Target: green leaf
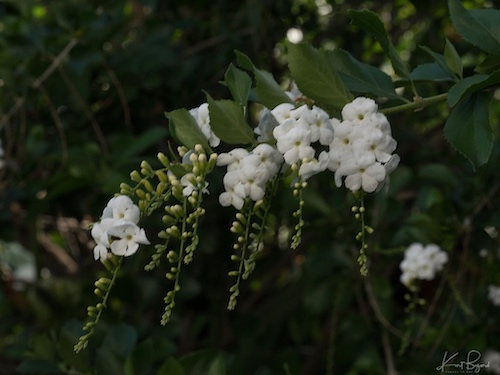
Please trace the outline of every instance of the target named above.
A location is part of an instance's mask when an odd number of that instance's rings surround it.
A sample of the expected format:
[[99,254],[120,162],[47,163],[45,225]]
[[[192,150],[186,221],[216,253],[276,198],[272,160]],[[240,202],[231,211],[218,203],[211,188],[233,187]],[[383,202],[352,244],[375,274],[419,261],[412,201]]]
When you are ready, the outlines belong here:
[[224,82],[227,86],[231,93],[233,99],[241,105],[246,106],[249,97],[252,84],[252,81],[248,74],[237,68],[232,64],[230,64],[224,76],[225,80]]
[[456,150],[466,157],[471,162],[474,169],[486,163],[491,153],[493,145],[493,139],[492,130],[489,121],[488,105],[489,97],[486,93],[476,93],[463,99],[454,107],[449,116],[444,127],[444,134],[446,138]]
[[294,103],[274,79],[271,73],[256,68],[248,56],[238,51],[234,51],[237,57],[238,65],[243,68],[254,73],[256,84],[255,92],[261,103],[268,108],[272,109],[278,105],[284,103]]
[[451,87],[449,91],[447,100],[450,107],[452,107],[462,99],[466,96],[483,89],[492,86],[500,84],[500,70],[489,75],[485,75],[479,74],[461,80]]
[[456,77],[448,70],[450,69],[445,70],[436,62],[418,65],[411,73],[410,76],[412,80],[417,81],[455,81]]
[[447,38],[444,51],[444,58],[447,66],[461,78],[463,77],[463,67],[461,59],[453,45]]
[[207,101],[209,105],[210,121],[211,127],[215,134],[224,142],[231,144],[251,144],[255,141],[253,131],[247,123],[244,115],[243,108],[236,102],[229,100],[214,100],[207,92]]
[[175,138],[182,144],[189,149],[193,149],[196,144],[201,144],[205,150],[211,150],[207,139],[199,127],[194,117],[186,109],[182,108],[169,112],[164,113],[170,122],[171,131]]
[[179,361],[172,357],[169,357],[163,364],[160,368],[157,373],[157,375],[185,375],[186,373],[183,366],[182,365]]
[[484,60],[479,63],[474,70],[475,72],[483,74],[488,74],[496,70],[500,69],[500,56],[496,55],[488,55]]
[[290,70],[297,85],[303,94],[312,99],[318,102],[326,109],[330,108],[341,109],[354,98],[352,94],[347,90],[335,69],[327,58],[325,54],[314,48],[309,44],[299,44],[287,43],[288,52],[287,56]]
[[493,54],[500,55],[500,31],[499,26],[500,14],[500,10],[491,9],[471,10],[465,9],[459,0],[449,0],[449,7],[450,15],[453,25],[458,33],[467,41],[485,51]]
[[106,336],[103,342],[102,347],[110,348],[111,350],[122,358],[127,357],[132,351],[136,343],[137,339],[137,332],[134,327],[124,324],[119,324],[119,325],[112,327],[108,334]]
[[410,75],[408,69],[404,63],[390,40],[382,22],[376,14],[368,10],[364,10],[358,11],[350,9],[349,14],[354,24],[361,28],[374,37],[380,44],[383,50],[385,51],[389,58],[396,74],[403,78],[410,79]]
[[348,52],[341,49],[325,52],[330,62],[339,73],[342,80],[348,89],[360,93],[371,93],[377,96],[400,100],[402,100],[400,96],[396,94],[393,83],[390,77],[380,70],[370,65],[361,62],[357,60]]
[[444,56],[431,50],[431,49],[425,46],[424,46],[419,47],[433,57],[435,61],[441,68],[443,70],[446,72],[449,72],[450,75],[453,79],[456,82],[457,78],[454,71],[449,67]]

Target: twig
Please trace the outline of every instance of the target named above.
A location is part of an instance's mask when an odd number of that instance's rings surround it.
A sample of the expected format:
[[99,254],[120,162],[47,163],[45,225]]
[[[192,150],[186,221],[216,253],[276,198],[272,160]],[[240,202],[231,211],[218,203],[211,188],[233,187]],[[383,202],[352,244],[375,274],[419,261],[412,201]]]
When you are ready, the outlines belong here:
[[367,275],[364,279],[364,284],[365,288],[368,298],[369,303],[373,310],[377,319],[385,328],[396,336],[403,337],[402,332],[392,325],[383,314],[373,292],[372,288]]
[[57,66],[58,69],[65,83],[72,94],[82,108],[84,112],[87,119],[91,124],[97,137],[99,143],[103,152],[105,155],[109,154],[108,147],[104,136],[102,132],[99,124],[96,120],[92,112],[87,105],[81,95],[76,88],[73,83],[69,78],[65,70],[61,66]]
[[386,330],[382,330],[382,344],[384,352],[385,359],[387,370],[387,375],[397,375],[399,374],[395,367],[393,354],[392,351],[390,343],[387,334]]
[[114,71],[106,60],[104,63],[105,68],[113,83],[117,91],[118,96],[120,101],[123,112],[125,125],[128,130],[132,131],[131,116],[130,108],[128,104],[123,86],[116,75]]
[[66,166],[68,159],[68,152],[66,135],[64,131],[64,127],[61,119],[57,112],[57,110],[54,105],[50,97],[48,92],[45,87],[41,82],[39,88],[43,95],[46,97],[49,110],[50,111],[57,129],[61,140],[62,158],[62,166]]
[[[55,69],[59,67],[72,49],[78,44],[78,39],[72,38],[64,48],[53,60],[50,66],[36,79],[32,82],[31,88],[38,89],[47,78],[53,73]],[[24,96],[16,99],[16,101],[14,105],[7,114],[0,119],[0,130],[8,123],[10,119],[24,104],[26,100]]]
[[37,89],[53,72],[57,68],[59,68],[65,57],[66,57],[73,47],[75,47],[78,43],[77,39],[72,38],[66,46],[53,60],[52,64],[43,72],[41,76],[34,81],[31,88]]
[[415,350],[420,341],[420,340],[428,326],[430,319],[436,308],[440,297],[444,289],[446,279],[442,278],[439,285],[437,290],[430,305],[428,309],[425,317],[413,342],[412,351]]

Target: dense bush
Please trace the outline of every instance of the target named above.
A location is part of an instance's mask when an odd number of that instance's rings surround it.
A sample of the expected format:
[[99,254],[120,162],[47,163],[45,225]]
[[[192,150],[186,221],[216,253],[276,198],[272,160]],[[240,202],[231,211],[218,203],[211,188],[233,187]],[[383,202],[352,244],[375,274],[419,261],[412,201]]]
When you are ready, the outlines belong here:
[[[498,307],[492,286],[499,285],[499,134],[498,75],[500,48],[493,29],[499,10],[465,10],[491,7],[490,2],[449,0],[449,4],[429,1],[363,2],[324,1],[166,2],[159,1],[47,2],[25,0],[0,3],[0,136],[4,152],[0,175],[0,260],[3,284],[0,300],[0,373],[16,373],[175,374],[412,374],[437,372],[445,354],[457,354],[454,364],[476,349],[483,357],[500,350]],[[364,196],[363,222],[375,230],[365,237],[368,274],[362,277],[358,263],[360,222],[351,208],[360,204],[357,195],[335,185],[332,172],[314,175],[300,192],[303,202],[300,246],[291,251],[296,222],[297,200],[287,183],[280,183],[266,215],[266,228],[253,275],[240,283],[237,309],[227,311],[235,264],[231,259],[235,237],[229,232],[236,210],[220,206],[218,198],[223,189],[224,168],[218,166],[207,177],[211,194],[203,197],[204,215],[199,217],[199,243],[192,263],[183,267],[174,310],[167,325],[159,324],[165,309],[164,298],[173,285],[164,275],[171,270],[166,260],[149,273],[143,270],[155,252],[156,234],[164,228],[162,207],[148,216],[143,204],[141,224],[152,244],[123,259],[104,311],[87,348],[76,355],[73,349],[86,323],[85,308],[100,301],[93,292],[95,279],[109,277],[106,268],[94,260],[90,223],[98,221],[106,203],[124,181],[131,186],[129,173],[145,161],[155,170],[163,167],[154,155],[161,150],[174,162],[180,142],[189,148],[204,142],[180,108],[192,109],[209,100],[211,126],[225,142],[214,151],[222,153],[244,142],[248,130],[226,122],[214,112],[234,114],[245,107],[244,121],[254,125],[263,105],[273,109],[293,80],[306,97],[305,103],[320,105],[332,117],[341,118],[340,111],[355,96],[372,96],[389,119],[401,161],[384,190]],[[447,253],[448,263],[432,278],[408,288],[399,281],[404,253],[411,243],[436,244]],[[305,44],[293,44],[285,39],[288,30],[300,30]],[[485,35],[479,32],[467,15],[485,20]],[[131,194],[135,202],[147,201],[139,192],[122,187],[122,193]],[[144,183],[147,172],[134,181]],[[323,77],[338,78],[334,85]],[[449,6],[456,10],[450,21]]]

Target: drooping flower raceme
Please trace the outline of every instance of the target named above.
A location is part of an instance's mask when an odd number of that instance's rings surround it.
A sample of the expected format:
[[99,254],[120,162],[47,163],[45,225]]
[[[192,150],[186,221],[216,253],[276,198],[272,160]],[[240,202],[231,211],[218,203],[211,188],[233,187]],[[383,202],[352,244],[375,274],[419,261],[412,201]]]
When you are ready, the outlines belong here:
[[103,211],[100,221],[93,224],[91,234],[96,244],[94,248],[94,259],[106,259],[109,251],[115,255],[124,256],[128,256],[132,255],[138,250],[139,244],[150,244],[143,229],[138,226],[140,215],[139,207],[127,196],[123,195],[119,195],[110,199]]
[[441,271],[448,260],[447,253],[442,250],[435,244],[430,244],[426,246],[420,243],[413,243],[405,251],[404,259],[400,264],[401,273],[400,280],[405,286],[410,286],[414,280],[418,279],[423,280],[430,280],[434,279],[436,272]]
[[400,160],[399,155],[393,154],[398,143],[392,138],[390,125],[385,115],[378,112],[377,104],[370,98],[358,97],[343,107],[342,113],[343,121],[332,121],[335,133],[329,149],[329,161],[328,168],[335,173],[336,186],[341,187],[343,179],[346,187],[353,191],[362,190],[366,192],[372,192],[380,188],[387,180],[388,176],[397,166]]

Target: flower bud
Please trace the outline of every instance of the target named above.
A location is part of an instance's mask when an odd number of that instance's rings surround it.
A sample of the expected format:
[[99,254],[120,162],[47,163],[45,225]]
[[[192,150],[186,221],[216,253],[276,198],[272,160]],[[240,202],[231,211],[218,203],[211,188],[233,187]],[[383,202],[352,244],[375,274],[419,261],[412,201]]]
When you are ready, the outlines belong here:
[[139,173],[139,172],[135,170],[131,172],[130,175],[131,180],[135,182],[139,182],[143,179],[142,178]]
[[171,164],[170,163],[166,155],[161,152],[160,151],[157,155],[158,160],[166,167],[167,167]]

